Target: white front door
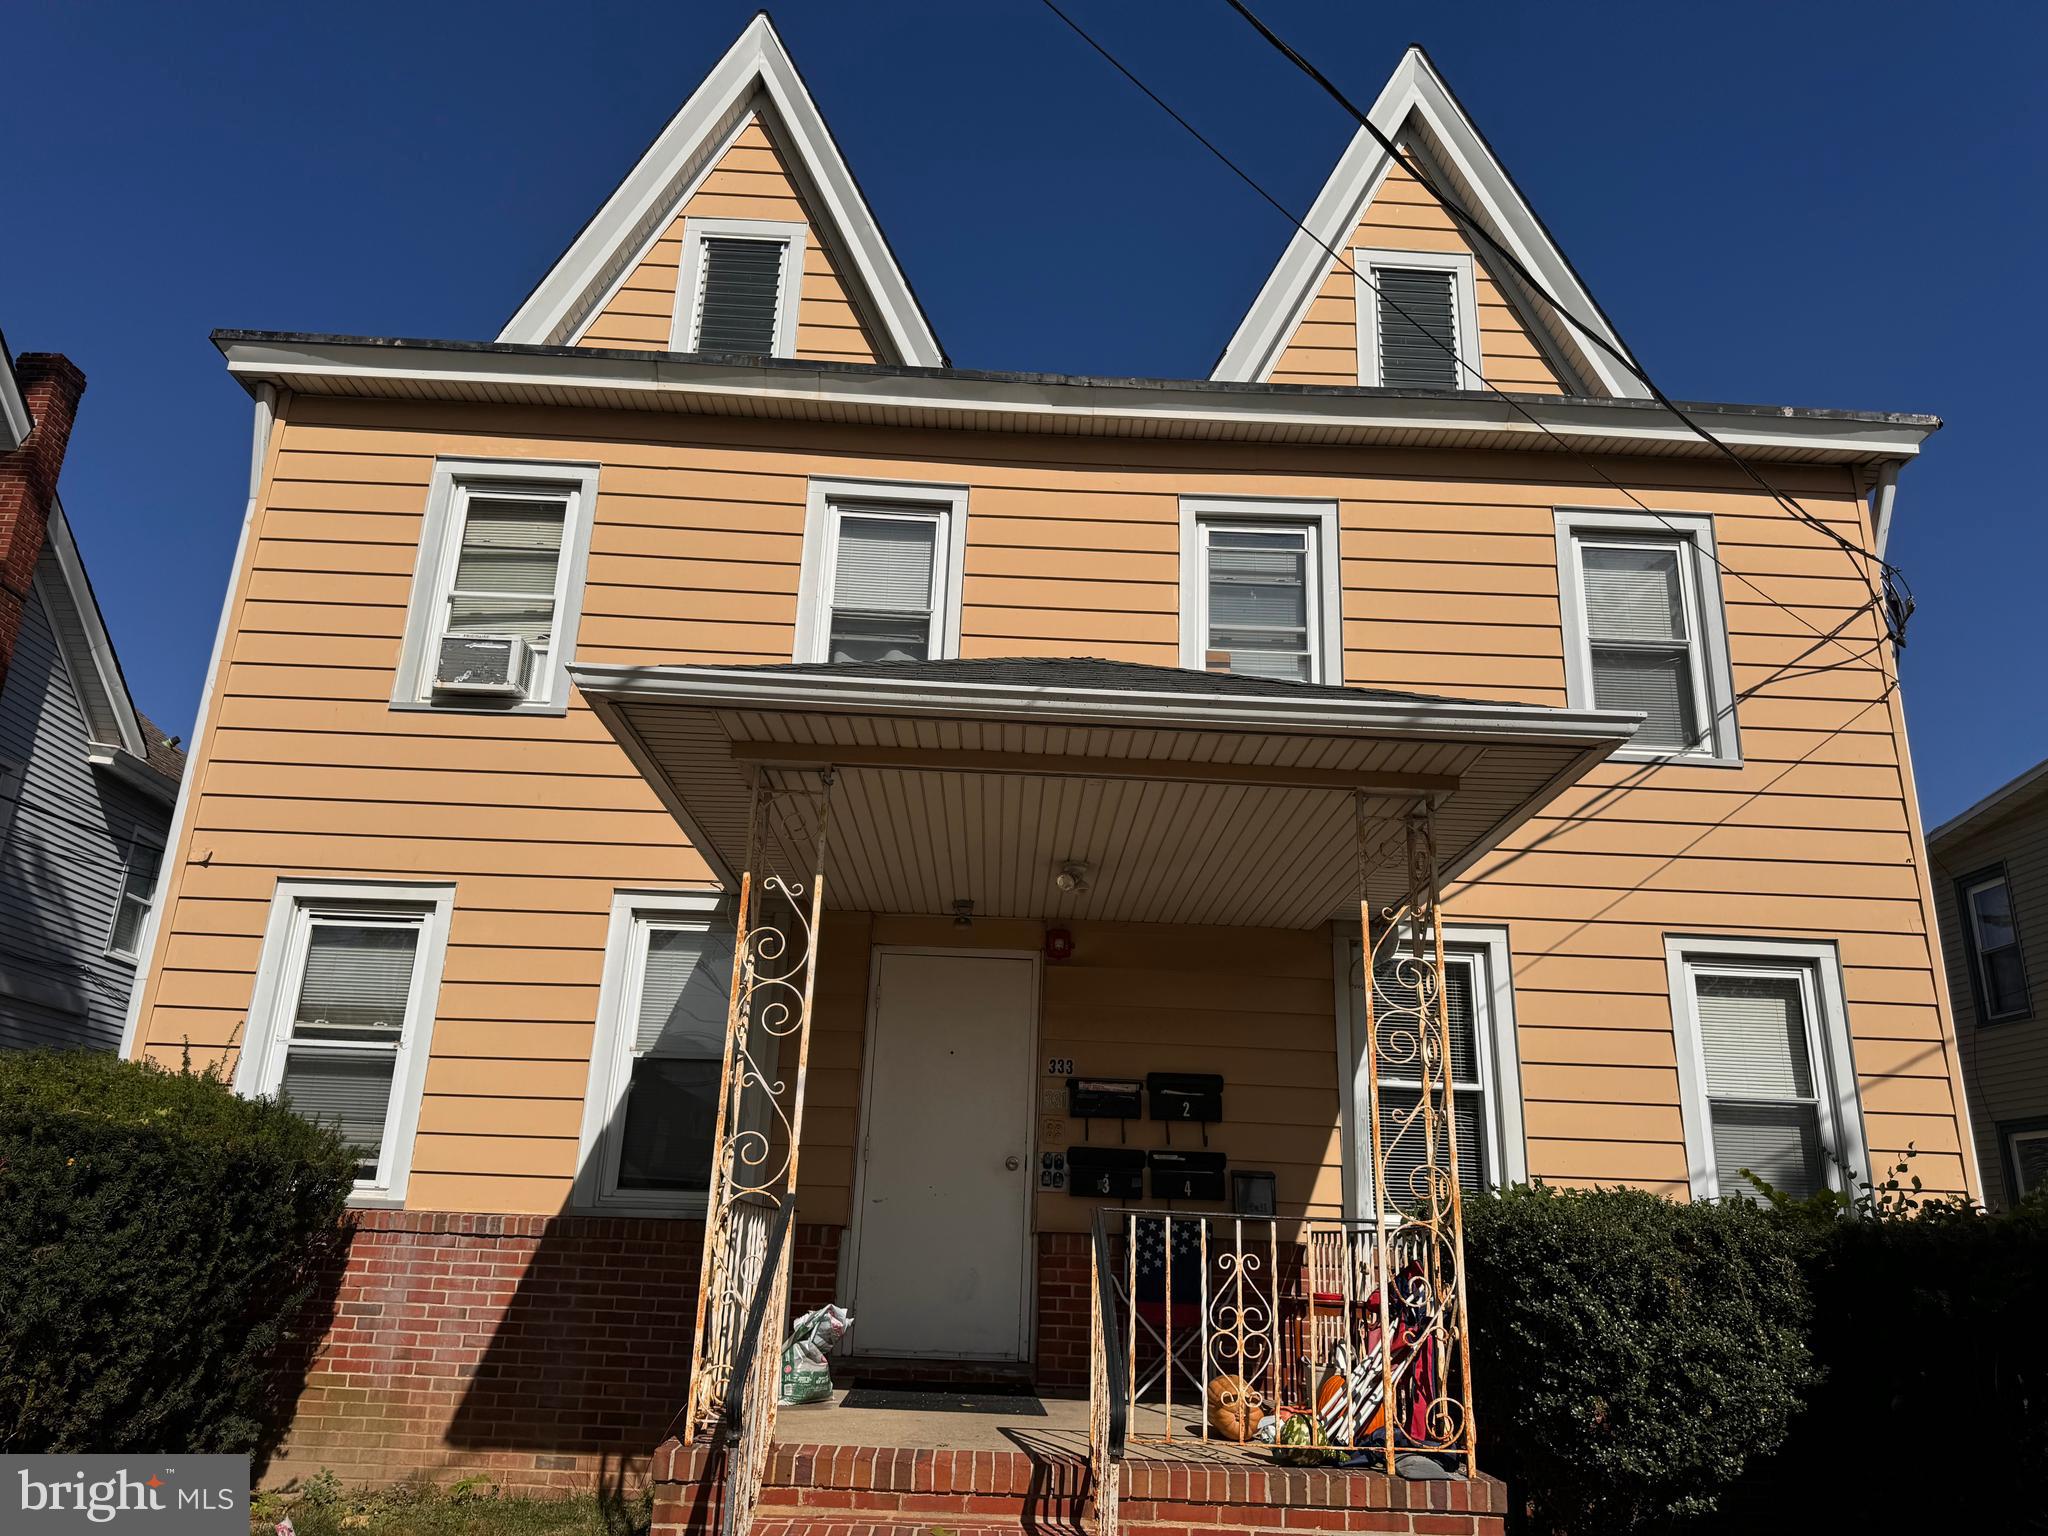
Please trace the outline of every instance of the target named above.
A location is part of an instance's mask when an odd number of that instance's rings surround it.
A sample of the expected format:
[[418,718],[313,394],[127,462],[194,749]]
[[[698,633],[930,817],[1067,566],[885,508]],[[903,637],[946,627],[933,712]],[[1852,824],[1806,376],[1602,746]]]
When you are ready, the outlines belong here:
[[1032,957],[878,949],[863,1116],[863,1161],[858,1180],[852,1346],[859,1354],[1021,1360],[1025,1341],[1025,1241],[1031,1173],[1029,1105],[1037,972]]

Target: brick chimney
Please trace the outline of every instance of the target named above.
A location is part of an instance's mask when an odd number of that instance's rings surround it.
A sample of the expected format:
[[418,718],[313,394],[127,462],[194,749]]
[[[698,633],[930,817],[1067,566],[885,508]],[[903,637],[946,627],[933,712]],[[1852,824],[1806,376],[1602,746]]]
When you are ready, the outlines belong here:
[[78,404],[87,382],[82,372],[61,354],[29,353],[15,360],[14,373],[33,425],[27,437],[14,451],[0,454],[0,687],[4,685],[19,634],[35,568],[43,550],[58,482]]

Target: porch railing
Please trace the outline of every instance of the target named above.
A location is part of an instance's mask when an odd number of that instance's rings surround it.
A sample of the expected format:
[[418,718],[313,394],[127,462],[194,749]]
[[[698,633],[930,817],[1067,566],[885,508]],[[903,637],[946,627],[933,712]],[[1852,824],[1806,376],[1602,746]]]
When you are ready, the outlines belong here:
[[789,1237],[794,1208],[794,1198],[788,1198],[763,1225],[763,1243],[748,1306],[731,1343],[731,1369],[722,1402],[723,1484],[721,1515],[721,1536],[746,1536],[752,1527],[766,1462],[773,1440],[780,1383],[780,1320],[786,1316],[790,1266]]
[[1122,1335],[1108,1212],[1098,1210],[1093,1223],[1090,1284],[1091,1341],[1090,1360],[1090,1461],[1092,1492],[1096,1510],[1096,1536],[1116,1536],[1121,1475],[1128,1426],[1129,1386],[1125,1354],[1117,1345]]
[[1097,1341],[1095,1372],[1101,1380],[1091,1418],[1105,1418],[1112,1404],[1125,1410],[1114,1444],[1234,1441],[1255,1436],[1262,1417],[1311,1415],[1313,1442],[1349,1452],[1367,1452],[1391,1474],[1398,1456],[1413,1450],[1454,1458],[1469,1471],[1473,1444],[1457,1290],[1443,1246],[1428,1221],[1297,1220],[1168,1211],[1121,1210],[1098,1215],[1094,1265],[1106,1277],[1091,1306],[1107,1336]]

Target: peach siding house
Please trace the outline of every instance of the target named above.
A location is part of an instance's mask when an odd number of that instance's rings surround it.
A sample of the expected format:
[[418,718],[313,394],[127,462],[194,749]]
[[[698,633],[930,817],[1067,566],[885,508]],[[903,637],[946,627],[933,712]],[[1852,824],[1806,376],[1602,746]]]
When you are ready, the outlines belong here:
[[[1594,300],[1425,56],[1411,49],[1371,114],[1428,178],[1477,213],[1476,233],[1362,130],[1206,381],[1109,380],[953,371],[803,83],[764,17],[750,26],[496,339],[478,344],[223,331],[217,343],[257,404],[248,509],[129,1029],[133,1054],[219,1060],[241,1086],[338,1117],[362,1145],[361,1226],[277,1476],[328,1464],[353,1477],[483,1465],[510,1482],[572,1481],[645,1460],[675,1421],[716,1417],[688,1377],[760,1286],[762,1226],[721,1226],[736,1194],[794,1215],[782,1256],[789,1305],[849,1304],[855,1375],[907,1360],[1087,1387],[1095,1215],[1128,1205],[1373,1227],[1402,1176],[1434,1191],[1527,1179],[1644,1185],[1683,1200],[1743,1193],[1743,1166],[1795,1190],[1849,1185],[1913,1147],[1930,1187],[1978,1192],[1892,649],[1873,595],[1897,478],[1938,425],[1931,417],[1701,404],[1686,409],[1799,505],[1800,519],[1651,400]],[[1449,1050],[1405,1077],[1375,1029],[1395,1006],[1360,961],[1360,902],[1373,914],[1376,971],[1423,955]],[[801,953],[783,1028],[763,1022],[766,931]],[[1429,1147],[1395,1151],[1406,1107],[1436,1094]],[[1146,1097],[1091,1118],[1084,1085],[1122,1083]]]

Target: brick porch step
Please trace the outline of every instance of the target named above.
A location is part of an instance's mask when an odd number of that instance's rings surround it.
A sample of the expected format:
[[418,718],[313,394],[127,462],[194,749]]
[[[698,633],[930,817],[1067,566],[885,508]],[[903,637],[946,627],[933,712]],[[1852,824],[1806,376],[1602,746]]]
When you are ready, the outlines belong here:
[[950,1536],[1014,1536],[1022,1528],[1018,1522],[999,1525],[972,1525],[941,1519],[923,1522],[847,1523],[829,1520],[795,1519],[757,1519],[752,1529],[755,1536],[933,1536],[936,1532]]

